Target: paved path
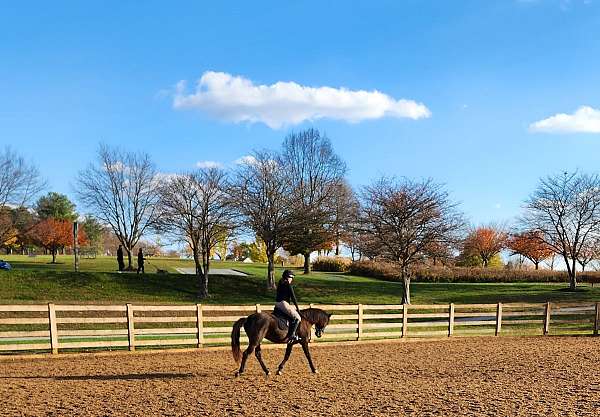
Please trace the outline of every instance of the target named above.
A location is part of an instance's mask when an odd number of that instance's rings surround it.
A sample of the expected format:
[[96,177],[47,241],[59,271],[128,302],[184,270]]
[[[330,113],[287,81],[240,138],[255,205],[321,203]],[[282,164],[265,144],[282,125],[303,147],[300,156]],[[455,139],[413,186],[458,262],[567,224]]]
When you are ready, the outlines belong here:
[[[247,276],[247,274],[231,269],[209,269],[209,275],[230,276]],[[189,274],[193,275],[197,272],[195,268],[176,268],[177,271],[182,274]]]

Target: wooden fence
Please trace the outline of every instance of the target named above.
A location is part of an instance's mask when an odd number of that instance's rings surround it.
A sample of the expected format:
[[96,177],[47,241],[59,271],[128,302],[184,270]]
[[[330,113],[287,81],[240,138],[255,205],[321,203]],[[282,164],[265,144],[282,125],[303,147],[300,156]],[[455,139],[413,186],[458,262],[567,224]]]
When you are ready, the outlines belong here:
[[[272,311],[273,305],[222,306],[210,305],[62,305],[49,304],[45,305],[0,305],[0,353],[11,353],[27,351],[57,353],[61,351],[102,350],[168,347],[198,347],[228,344],[233,322],[254,312]],[[449,337],[483,335],[534,335],[563,334],[567,335],[598,334],[600,323],[600,303],[560,304],[549,303],[497,304],[400,305],[309,305],[334,313],[322,339],[312,338],[312,342],[417,337]],[[248,341],[243,333],[242,343]]]

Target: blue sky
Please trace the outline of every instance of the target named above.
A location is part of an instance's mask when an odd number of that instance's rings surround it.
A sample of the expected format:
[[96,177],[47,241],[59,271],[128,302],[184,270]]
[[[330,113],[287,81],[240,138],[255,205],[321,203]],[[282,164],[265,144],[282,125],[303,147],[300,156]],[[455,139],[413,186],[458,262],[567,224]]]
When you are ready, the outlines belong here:
[[[541,176],[567,170],[598,171],[600,149],[600,0],[378,1],[363,2],[321,1],[273,2],[18,2],[0,5],[0,144],[7,144],[37,163],[53,190],[73,195],[72,178],[92,159],[100,141],[150,153],[163,173],[190,170],[200,161],[214,161],[228,165],[255,149],[278,148],[286,133],[311,126],[325,131],[350,168],[349,179],[354,186],[365,185],[382,174],[415,178],[428,177],[444,183],[473,223],[509,220],[519,214],[521,205]],[[254,87],[266,94],[262,108],[239,108],[236,103]],[[206,84],[196,97],[196,81],[213,71],[225,77],[226,91],[218,83]],[[294,83],[304,96],[294,101],[294,92],[278,82]],[[420,104],[428,114],[406,116]],[[339,103],[346,99],[353,103],[352,113]],[[186,106],[176,106],[176,97],[186,100]],[[185,79],[186,88],[177,90],[176,84]],[[279,113],[276,123],[265,119]],[[251,115],[239,122],[240,112]]]

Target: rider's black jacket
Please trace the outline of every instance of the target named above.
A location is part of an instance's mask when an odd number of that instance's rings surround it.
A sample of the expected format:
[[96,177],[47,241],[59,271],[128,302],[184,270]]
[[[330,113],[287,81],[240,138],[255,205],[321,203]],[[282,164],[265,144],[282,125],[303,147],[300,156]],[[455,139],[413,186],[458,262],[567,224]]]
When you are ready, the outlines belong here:
[[287,279],[281,279],[278,283],[277,287],[276,302],[285,301],[289,303],[293,302],[297,309],[298,307],[297,300],[294,293],[293,289],[291,285]]

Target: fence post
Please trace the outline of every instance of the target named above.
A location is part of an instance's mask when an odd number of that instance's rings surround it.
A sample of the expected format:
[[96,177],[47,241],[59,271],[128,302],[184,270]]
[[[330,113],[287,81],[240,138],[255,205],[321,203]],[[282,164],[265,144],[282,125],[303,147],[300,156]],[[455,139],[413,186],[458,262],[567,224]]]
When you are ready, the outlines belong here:
[[495,336],[497,336],[499,335],[501,331],[502,321],[502,303],[498,303],[497,305],[496,324]]
[[357,340],[361,340],[363,332],[363,306],[362,304],[358,304],[358,325],[357,336]]
[[58,354],[58,334],[56,318],[56,314],[55,305],[52,303],[48,303],[48,316],[49,320],[50,342],[52,354]]
[[260,304],[256,304],[256,313],[260,313],[261,311],[261,306]]
[[543,335],[548,335],[549,331],[550,322],[551,314],[551,309],[550,302],[547,302],[545,306],[544,326],[543,331]]
[[203,315],[202,304],[197,304],[196,306],[197,320],[197,347],[200,348],[203,346]]
[[454,330],[454,324],[455,308],[454,303],[450,303],[449,308],[449,314],[448,333],[448,337],[452,337]]
[[407,336],[408,324],[408,306],[407,304],[403,304],[402,327],[402,333],[401,337],[403,337],[403,338]]
[[598,336],[600,325],[600,303],[596,302],[595,307],[595,311],[594,330],[594,336]]
[[135,349],[134,318],[134,314],[133,307],[129,302],[126,306],[127,317],[128,335],[128,341],[129,351],[134,351]]

